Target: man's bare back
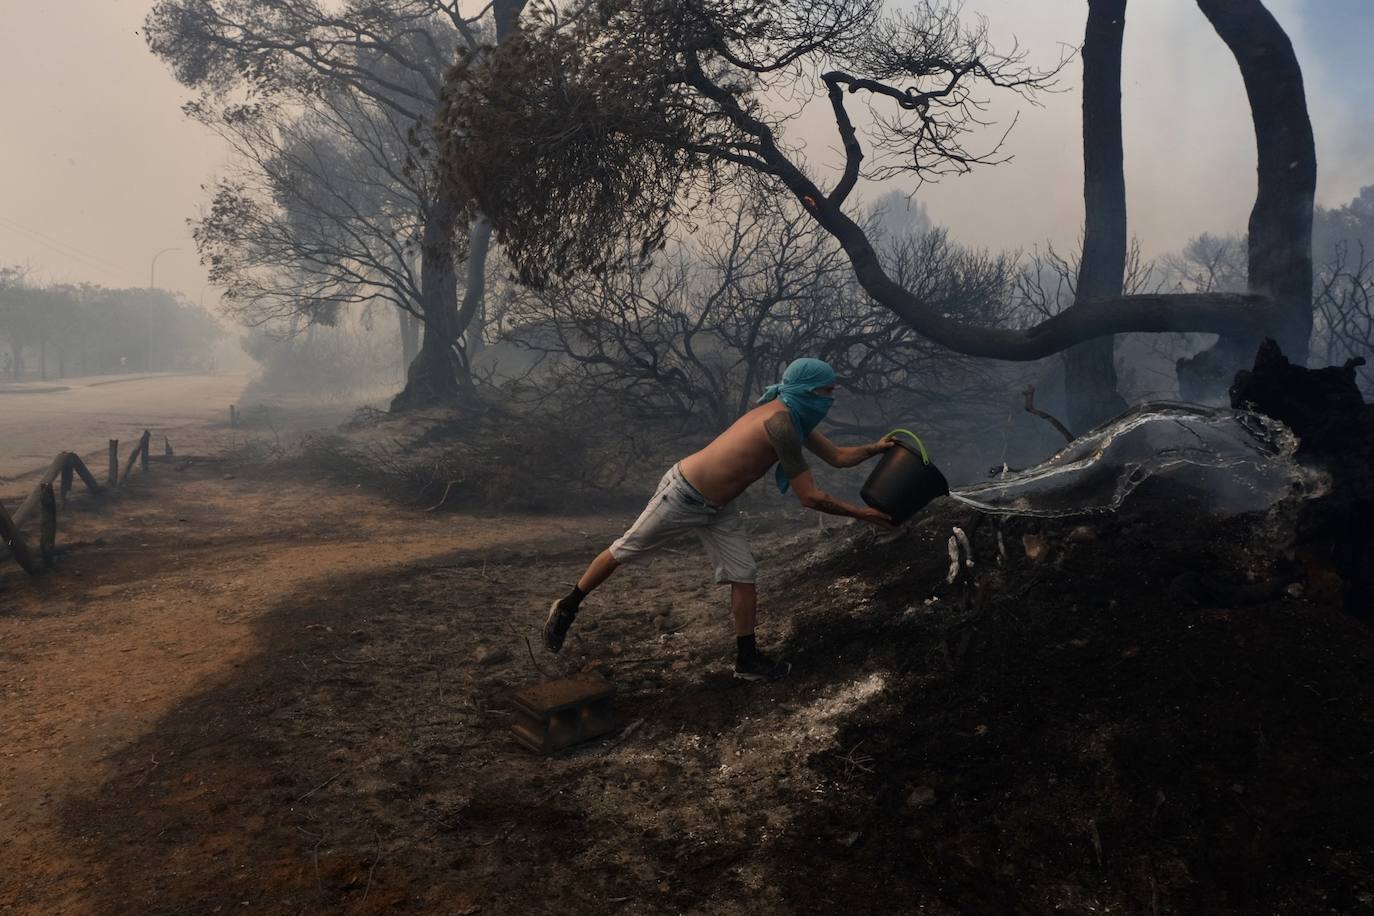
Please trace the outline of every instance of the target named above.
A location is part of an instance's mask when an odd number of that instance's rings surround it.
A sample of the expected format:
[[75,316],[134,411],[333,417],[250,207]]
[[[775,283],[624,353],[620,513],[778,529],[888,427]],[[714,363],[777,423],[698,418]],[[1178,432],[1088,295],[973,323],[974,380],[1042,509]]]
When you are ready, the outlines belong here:
[[781,401],[775,400],[748,411],[704,448],[681,460],[679,467],[686,480],[709,500],[720,505],[729,503],[765,474],[780,459],[763,427],[768,418],[779,413],[787,415],[788,409]]

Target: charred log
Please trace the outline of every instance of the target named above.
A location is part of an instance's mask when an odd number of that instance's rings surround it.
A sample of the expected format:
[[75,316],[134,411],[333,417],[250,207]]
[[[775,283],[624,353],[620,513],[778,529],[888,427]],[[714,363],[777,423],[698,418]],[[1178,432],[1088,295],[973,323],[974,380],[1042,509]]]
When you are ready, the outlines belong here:
[[1374,406],[1365,403],[1356,382],[1355,369],[1365,361],[1353,358],[1343,366],[1311,370],[1290,362],[1271,338],[1261,344],[1252,369],[1238,372],[1230,392],[1232,406],[1258,411],[1286,423],[1301,440],[1297,455],[1302,461],[1325,470],[1331,477],[1331,492],[1308,503],[1300,514],[1294,544],[1294,560],[1303,567],[1308,582],[1324,589],[1337,588],[1347,610],[1367,621],[1374,621]]

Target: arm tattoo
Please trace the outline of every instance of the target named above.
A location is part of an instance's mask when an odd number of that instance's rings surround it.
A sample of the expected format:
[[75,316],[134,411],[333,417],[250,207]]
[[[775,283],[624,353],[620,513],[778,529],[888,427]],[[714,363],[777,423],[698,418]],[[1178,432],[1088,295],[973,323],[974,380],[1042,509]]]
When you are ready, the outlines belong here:
[[815,500],[813,508],[820,512],[842,516],[852,516],[853,514],[847,506],[825,494]]
[[770,443],[775,451],[785,476],[789,479],[796,477],[807,470],[808,466],[802,454],[802,445],[789,412],[785,410],[774,414],[765,421],[764,428]]

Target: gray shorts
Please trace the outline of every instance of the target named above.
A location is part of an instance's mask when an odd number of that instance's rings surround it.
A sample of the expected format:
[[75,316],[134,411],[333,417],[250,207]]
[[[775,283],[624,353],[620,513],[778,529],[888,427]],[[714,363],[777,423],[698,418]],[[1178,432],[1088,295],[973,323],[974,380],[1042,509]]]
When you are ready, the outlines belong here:
[[662,478],[653,497],[637,519],[625,533],[609,547],[612,556],[620,563],[629,563],[653,553],[674,536],[691,531],[699,537],[715,570],[715,582],[720,583],[755,583],[757,571],[743,520],[733,502],[720,507],[707,501],[683,476],[675,464]]

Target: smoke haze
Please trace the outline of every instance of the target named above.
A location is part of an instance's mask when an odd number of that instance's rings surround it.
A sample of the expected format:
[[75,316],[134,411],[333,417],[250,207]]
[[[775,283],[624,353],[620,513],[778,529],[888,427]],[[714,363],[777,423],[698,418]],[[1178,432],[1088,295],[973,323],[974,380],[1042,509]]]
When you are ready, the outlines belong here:
[[[42,282],[90,281],[113,286],[146,286],[153,255],[174,246],[156,262],[156,285],[178,290],[191,300],[213,303],[185,221],[206,201],[201,185],[221,168],[225,155],[219,141],[185,119],[178,108],[189,96],[147,50],[141,32],[148,0],[66,0],[58,5],[6,0],[0,4],[0,29],[8,48],[0,63],[7,142],[0,153],[0,263],[28,263]],[[1254,145],[1243,87],[1231,56],[1191,0],[1137,0],[1128,9],[1123,88],[1130,228],[1151,255],[1175,249],[1197,232],[1241,230],[1254,194]],[[1043,107],[1000,101],[993,111],[1002,120],[1019,110],[1020,120],[1007,143],[1012,162],[928,187],[920,193],[934,222],[947,225],[961,241],[999,248],[1027,247],[1049,240],[1067,248],[1075,244],[1082,218],[1078,86],[1082,67],[1076,60],[1064,71],[1063,92],[1043,98]],[[1367,154],[1374,139],[1374,119],[1362,94],[1374,80],[1374,12],[1365,0],[1269,0],[1269,6],[1290,33],[1305,71],[1319,159],[1318,202],[1330,206],[1346,202],[1374,178]],[[1086,9],[1084,3],[971,0],[967,10],[985,14],[1003,47],[1015,36],[1038,63],[1053,63],[1063,47],[1081,43]],[[835,160],[833,124],[810,116],[797,135],[814,163]],[[888,188],[869,185],[864,195],[871,200]]]

